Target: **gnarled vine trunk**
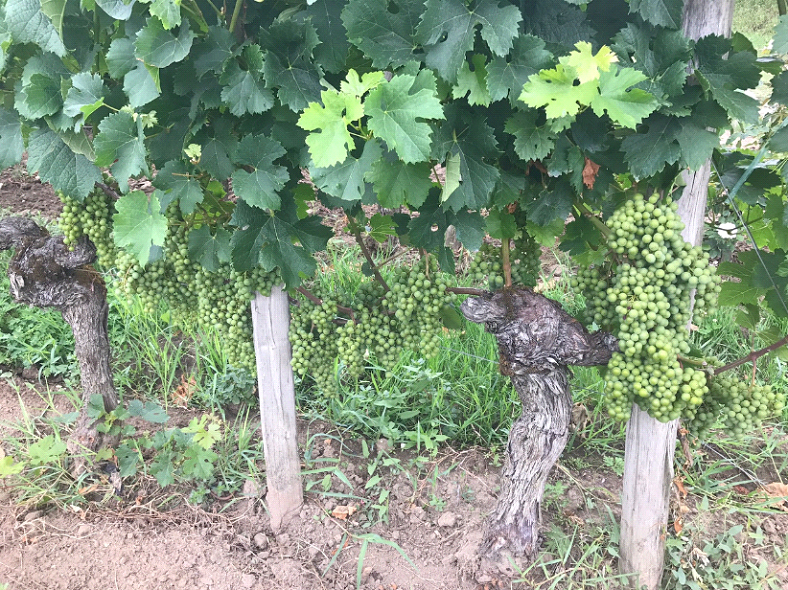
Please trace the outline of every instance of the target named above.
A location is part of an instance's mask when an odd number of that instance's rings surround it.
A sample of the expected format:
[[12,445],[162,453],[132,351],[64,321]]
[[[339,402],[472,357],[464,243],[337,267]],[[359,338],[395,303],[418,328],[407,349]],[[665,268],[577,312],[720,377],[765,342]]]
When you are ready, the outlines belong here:
[[569,434],[572,400],[569,384],[569,365],[589,366],[607,364],[617,347],[617,340],[608,333],[590,333],[555,302],[528,289],[512,288],[482,297],[471,297],[462,304],[462,313],[471,321],[484,324],[487,331],[496,337],[499,347],[501,372],[510,376],[522,402],[522,413],[511,428],[507,445],[507,462],[502,474],[502,487],[496,508],[488,518],[480,551],[483,555],[492,556],[503,550],[531,558],[537,553],[541,502],[547,477],[565,447]]
[[74,471],[78,473],[85,469],[84,452],[95,450],[101,442],[93,420],[87,414],[88,403],[93,395],[101,395],[106,412],[119,405],[110,367],[110,352],[107,327],[108,309],[105,286],[102,277],[88,265],[94,261],[96,256],[95,247],[88,240],[82,240],[71,250],[63,244],[63,237],[54,237],[30,219],[19,217],[0,219],[0,250],[16,249],[8,268],[11,294],[17,301],[40,308],[51,307],[59,310],[72,329],[75,341],[75,351],[80,367],[83,406],[74,431],[68,442],[68,450],[74,457]]

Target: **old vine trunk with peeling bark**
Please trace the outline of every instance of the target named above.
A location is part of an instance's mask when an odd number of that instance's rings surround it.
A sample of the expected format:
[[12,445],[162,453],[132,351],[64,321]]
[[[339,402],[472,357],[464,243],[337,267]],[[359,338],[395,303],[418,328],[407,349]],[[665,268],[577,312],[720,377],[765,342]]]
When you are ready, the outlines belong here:
[[88,403],[93,395],[101,395],[106,412],[119,405],[110,367],[110,351],[107,326],[108,310],[105,285],[101,276],[89,266],[96,258],[95,247],[84,238],[71,250],[63,244],[62,236],[54,237],[30,219],[19,217],[0,219],[0,251],[14,248],[15,252],[9,263],[8,272],[11,293],[16,301],[40,308],[51,307],[59,310],[72,329],[75,341],[75,353],[79,362],[83,405],[74,431],[68,442],[68,450],[75,458],[75,472],[84,470],[84,452],[95,450],[101,443],[93,420],[87,414]]
[[564,449],[569,436],[572,402],[569,379],[569,365],[590,366],[607,364],[617,348],[617,340],[608,333],[590,333],[555,302],[528,289],[512,288],[482,297],[471,297],[462,304],[462,313],[471,321],[484,324],[487,331],[496,337],[499,347],[501,373],[510,376],[522,402],[522,413],[511,428],[507,445],[507,462],[502,474],[502,487],[496,508],[488,519],[480,551],[484,555],[494,556],[503,550],[533,558],[538,550],[538,531],[540,520],[540,506],[547,477]]

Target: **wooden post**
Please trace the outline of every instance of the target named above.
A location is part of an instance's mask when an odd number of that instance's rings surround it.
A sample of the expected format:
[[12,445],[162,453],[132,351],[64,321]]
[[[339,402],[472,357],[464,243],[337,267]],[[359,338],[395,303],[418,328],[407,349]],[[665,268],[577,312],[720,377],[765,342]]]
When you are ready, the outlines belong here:
[[[627,427],[622,503],[620,559],[621,573],[632,575],[628,582],[634,587],[656,590],[659,586],[663,571],[670,492],[674,473],[673,466],[678,420],[662,424],[635,406]],[[730,36],[734,0],[711,2],[707,0],[685,0],[683,27],[685,36],[696,40],[710,34]],[[710,167],[708,161],[699,171],[683,173],[686,186],[679,203],[679,213],[685,226],[682,236],[692,245],[701,245]]]
[[303,502],[303,497],[297,439],[294,383],[291,365],[291,350],[288,336],[289,324],[289,305],[286,292],[279,286],[275,286],[268,298],[257,293],[252,303],[252,320],[257,369],[264,451],[266,464],[267,502],[273,530],[277,532],[297,513]]

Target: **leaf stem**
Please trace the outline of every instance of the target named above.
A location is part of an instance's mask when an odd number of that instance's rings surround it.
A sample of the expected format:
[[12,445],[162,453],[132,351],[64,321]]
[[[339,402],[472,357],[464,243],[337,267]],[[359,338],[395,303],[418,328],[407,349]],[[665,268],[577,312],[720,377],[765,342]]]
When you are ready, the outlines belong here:
[[501,248],[504,277],[504,284],[505,288],[510,288],[512,285],[512,281],[510,253],[510,241],[508,237],[502,240]]
[[354,220],[348,225],[365,258],[370,268],[373,272],[377,281],[384,287],[387,292],[390,291],[390,288],[381,274],[378,267],[374,262],[370,253],[366,245],[363,240],[360,227]]
[[759,358],[787,344],[788,344],[788,334],[781,339],[768,346],[756,351],[754,351],[744,357],[718,368],[714,369],[714,375],[718,375],[748,362],[754,362]]
[[476,288],[460,287],[450,287],[446,288],[446,293],[452,293],[461,295],[482,296],[488,295],[491,293],[485,290]]
[[229,27],[229,31],[234,34],[235,28],[240,14],[242,5],[244,4],[244,0],[236,0],[236,2]]
[[595,215],[590,211],[586,205],[581,202],[577,201],[573,204],[578,212],[588,218],[595,227],[597,227],[606,239],[610,238],[613,232]]

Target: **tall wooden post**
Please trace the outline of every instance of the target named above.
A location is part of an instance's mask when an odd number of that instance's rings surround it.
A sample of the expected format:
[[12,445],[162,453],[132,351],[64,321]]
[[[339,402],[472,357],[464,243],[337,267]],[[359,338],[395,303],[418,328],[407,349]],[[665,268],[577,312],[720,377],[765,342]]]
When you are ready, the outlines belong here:
[[[678,420],[663,424],[634,406],[627,430],[622,501],[620,567],[622,573],[631,574],[630,583],[633,587],[655,590],[659,587],[664,564],[666,530],[671,487],[674,473],[673,468]],[[733,0],[710,2],[706,0],[685,0],[683,27],[685,36],[695,39],[711,34],[730,36],[733,11]],[[685,226],[682,236],[692,245],[701,245],[710,167],[708,161],[699,171],[684,173],[686,187],[679,202],[679,213]]]
[[297,440],[294,383],[291,365],[291,350],[288,336],[289,326],[289,305],[286,292],[278,286],[273,288],[270,297],[265,297],[257,293],[252,303],[252,322],[257,371],[266,472],[267,493],[266,498],[273,530],[277,532],[286,524],[288,519],[297,513],[303,502],[303,496]]

